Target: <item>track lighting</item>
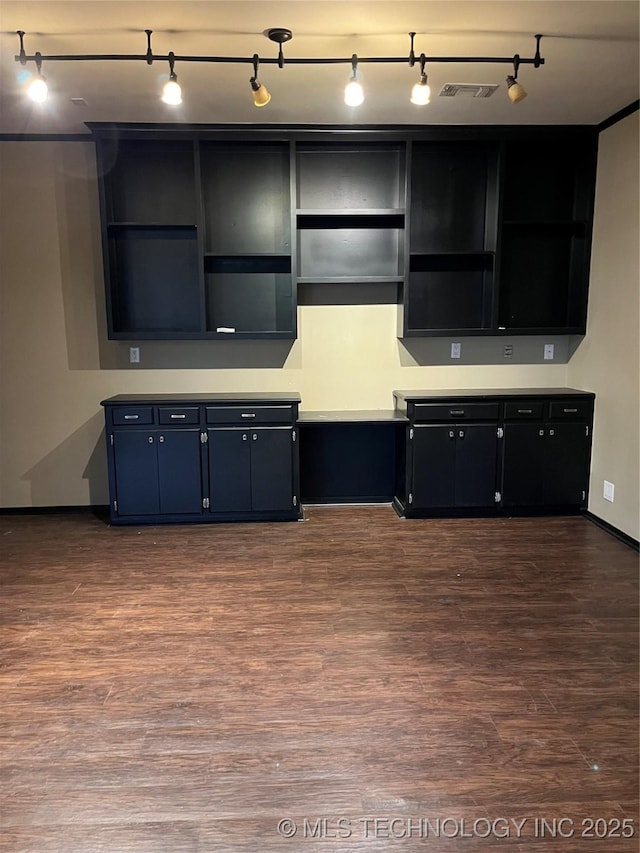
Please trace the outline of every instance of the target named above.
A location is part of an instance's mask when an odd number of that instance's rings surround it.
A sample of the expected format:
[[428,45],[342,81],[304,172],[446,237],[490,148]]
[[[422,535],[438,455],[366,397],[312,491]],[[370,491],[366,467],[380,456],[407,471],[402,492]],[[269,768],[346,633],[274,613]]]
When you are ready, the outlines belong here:
[[506,79],[507,87],[507,93],[510,101],[515,104],[524,99],[527,95],[527,93],[520,83],[517,82],[517,77],[520,61],[520,57],[516,54],[513,59],[514,71],[514,75],[508,75]]
[[[175,106],[182,103],[181,91],[174,68],[175,61],[185,62],[242,64],[253,63],[254,73],[250,80],[253,101],[256,106],[264,106],[270,102],[271,96],[266,87],[258,81],[258,57],[255,53],[252,58],[232,56],[215,56],[175,55],[172,51],[166,55],[154,57],[151,48],[151,29],[143,31],[147,34],[147,52],[140,54],[63,54],[42,56],[40,52],[27,56],[23,43],[24,31],[17,31],[20,41],[20,52],[14,58],[24,66],[29,62],[36,62],[37,73],[28,90],[29,96],[35,101],[40,103],[46,100],[48,89],[46,81],[41,72],[41,62],[92,60],[99,61],[144,61],[151,66],[155,59],[169,62],[170,73],[161,96],[164,103]],[[420,54],[420,80],[413,86],[410,100],[412,104],[422,105],[430,103],[430,89],[425,71],[425,63],[513,63],[514,72],[506,78],[508,96],[511,103],[517,103],[526,97],[526,92],[517,79],[519,65],[526,64],[538,68],[546,63],[540,54],[541,34],[535,34],[536,48],[534,57],[521,59],[518,54],[512,57],[428,56]],[[353,72],[345,89],[344,101],[348,106],[357,107],[364,102],[364,92],[358,77],[358,62],[386,64],[407,62],[407,56],[367,57],[360,58],[354,53],[350,59],[343,57],[319,57],[286,59],[289,65],[321,65],[351,63]],[[285,61],[282,45],[293,37],[291,30],[279,27],[268,29],[264,34],[271,41],[279,44],[278,57],[262,59],[263,63],[284,67]],[[410,52],[408,58],[410,67],[415,66],[414,39],[416,33],[412,31]]]
[[258,71],[259,59],[257,54],[254,54],[253,60],[254,74],[249,81],[251,86],[254,105],[258,107],[266,106],[271,101],[271,95],[268,91],[265,86],[258,81]]
[[352,55],[352,74],[349,82],[345,88],[344,101],[347,106],[354,107],[361,105],[364,100],[364,92],[362,86],[357,79],[357,69],[358,59],[356,54]]
[[168,55],[168,59],[170,67],[170,73],[169,80],[164,84],[161,98],[163,102],[174,107],[182,103],[181,87],[177,81],[177,76],[174,70],[175,57],[172,51]]
[[425,67],[426,59],[424,54],[421,54],[420,59],[420,80],[413,86],[410,99],[411,103],[418,105],[426,105],[430,103],[431,91],[427,81],[427,76],[425,72]]

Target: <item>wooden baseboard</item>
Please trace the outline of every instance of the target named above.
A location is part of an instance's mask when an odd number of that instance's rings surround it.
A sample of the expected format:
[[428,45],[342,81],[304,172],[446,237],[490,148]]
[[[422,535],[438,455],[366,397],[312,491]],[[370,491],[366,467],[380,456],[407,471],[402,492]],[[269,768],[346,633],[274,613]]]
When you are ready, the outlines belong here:
[[586,510],[582,513],[586,518],[622,542],[636,551],[640,551],[640,543],[635,539],[607,522],[590,512]]

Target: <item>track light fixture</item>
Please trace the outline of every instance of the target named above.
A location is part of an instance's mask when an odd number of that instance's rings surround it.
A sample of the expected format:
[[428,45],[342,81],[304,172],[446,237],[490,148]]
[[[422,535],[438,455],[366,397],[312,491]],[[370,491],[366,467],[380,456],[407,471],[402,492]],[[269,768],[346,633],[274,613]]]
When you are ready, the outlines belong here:
[[356,54],[352,55],[352,73],[349,82],[345,88],[344,101],[347,106],[354,107],[361,105],[364,100],[364,90],[357,78],[357,72],[358,58]]
[[427,76],[425,72],[425,67],[426,59],[424,54],[421,54],[420,59],[420,80],[413,86],[410,99],[411,103],[418,105],[426,105],[430,103],[431,91],[427,81]]
[[164,84],[161,98],[164,103],[172,106],[176,106],[182,103],[181,87],[177,81],[177,76],[174,70],[175,58],[174,53],[170,52],[168,55],[170,70],[169,80]]
[[[271,100],[271,96],[264,85],[258,81],[258,54],[251,57],[175,55],[172,51],[166,55],[154,57],[151,48],[151,30],[145,30],[147,37],[147,51],[143,54],[71,54],[42,56],[40,52],[27,56],[23,43],[24,31],[19,30],[20,48],[19,53],[14,59],[24,66],[29,62],[36,62],[37,75],[29,88],[29,95],[34,101],[43,102],[47,96],[47,84],[41,72],[42,62],[72,61],[144,61],[151,66],[156,59],[169,62],[170,72],[169,79],[163,88],[162,101],[175,107],[182,102],[181,91],[174,68],[175,61],[212,63],[253,64],[254,74],[250,79],[253,101],[256,106],[265,106]],[[546,62],[540,55],[541,34],[536,34],[536,54],[530,58],[522,58],[517,54],[512,57],[486,57],[426,56],[422,52],[419,57],[420,67],[420,80],[412,87],[411,102],[420,105],[429,103],[430,91],[425,70],[426,63],[504,63],[513,64],[514,73],[506,78],[508,97],[512,103],[518,103],[528,94],[517,80],[518,67],[524,63],[538,68]],[[359,106],[364,100],[364,93],[358,77],[358,63],[407,63],[407,57],[359,57],[354,53],[351,58],[301,58],[287,59],[288,65],[318,65],[351,63],[352,73],[345,91],[345,103],[350,106]],[[267,38],[279,45],[277,58],[261,59],[263,64],[276,64],[283,69],[285,62],[282,45],[293,37],[292,31],[285,28],[271,28],[264,33]],[[414,38],[417,33],[411,32],[411,44],[408,60],[411,67],[415,66]]]
[[511,103],[517,103],[524,99],[527,95],[527,93],[520,83],[517,82],[517,75],[520,62],[520,58],[518,54],[516,54],[513,59],[513,63],[514,71],[513,75],[508,75],[506,79],[508,96]]
[[249,82],[251,86],[254,105],[258,107],[266,106],[271,101],[271,95],[268,91],[265,86],[258,81],[258,74],[259,58],[257,54],[254,54],[253,61],[254,73]]

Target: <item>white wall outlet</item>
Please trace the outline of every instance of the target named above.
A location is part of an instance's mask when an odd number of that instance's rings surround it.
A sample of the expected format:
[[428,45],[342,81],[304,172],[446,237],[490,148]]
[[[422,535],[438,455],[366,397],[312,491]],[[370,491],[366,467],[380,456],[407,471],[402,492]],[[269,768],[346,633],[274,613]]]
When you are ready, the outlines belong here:
[[554,360],[554,344],[544,344],[544,360]]
[[136,364],[140,363],[140,347],[129,347],[129,359],[131,364]]
[[451,359],[461,359],[461,343],[451,343]]
[[614,484],[608,481],[604,480],[603,496],[606,501],[614,502],[614,492],[615,488]]

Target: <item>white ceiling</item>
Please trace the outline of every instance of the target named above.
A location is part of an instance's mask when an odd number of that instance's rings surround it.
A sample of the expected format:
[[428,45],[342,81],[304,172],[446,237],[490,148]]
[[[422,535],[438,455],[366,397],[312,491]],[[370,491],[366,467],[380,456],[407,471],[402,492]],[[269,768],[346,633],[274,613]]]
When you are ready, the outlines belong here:
[[[597,124],[639,98],[639,2],[563,0],[510,0],[506,2],[407,0],[282,0],[278,2],[147,0],[113,1],[0,0],[0,133],[85,133],[85,122],[153,122],[418,125]],[[261,65],[260,79],[272,93],[272,103],[258,111],[252,104],[248,81],[251,64],[176,63],[176,71],[183,90],[183,105],[173,109],[159,100],[160,85],[169,72],[167,62],[51,62],[42,64],[51,94],[46,105],[36,106],[26,98],[20,83],[26,72],[14,59],[19,45],[15,30],[24,29],[26,54],[145,53],[147,28],[154,30],[152,45],[156,54],[276,57],[278,47],[262,34],[272,26],[292,29],[294,39],[284,46],[285,57],[409,56],[409,31],[416,31],[415,52],[433,56],[534,56],[536,33],[544,33],[540,51],[546,62],[543,67],[520,66],[519,80],[530,95],[515,106],[506,97],[505,76],[512,71],[507,64],[434,63],[426,68],[433,94],[431,105],[419,108],[409,103],[410,89],[420,70],[407,64],[362,64],[359,69],[367,98],[360,108],[346,108],[342,98],[351,65],[286,66]],[[441,98],[437,96],[444,83],[501,84],[491,99]],[[84,98],[86,106],[73,105],[71,98]]]

